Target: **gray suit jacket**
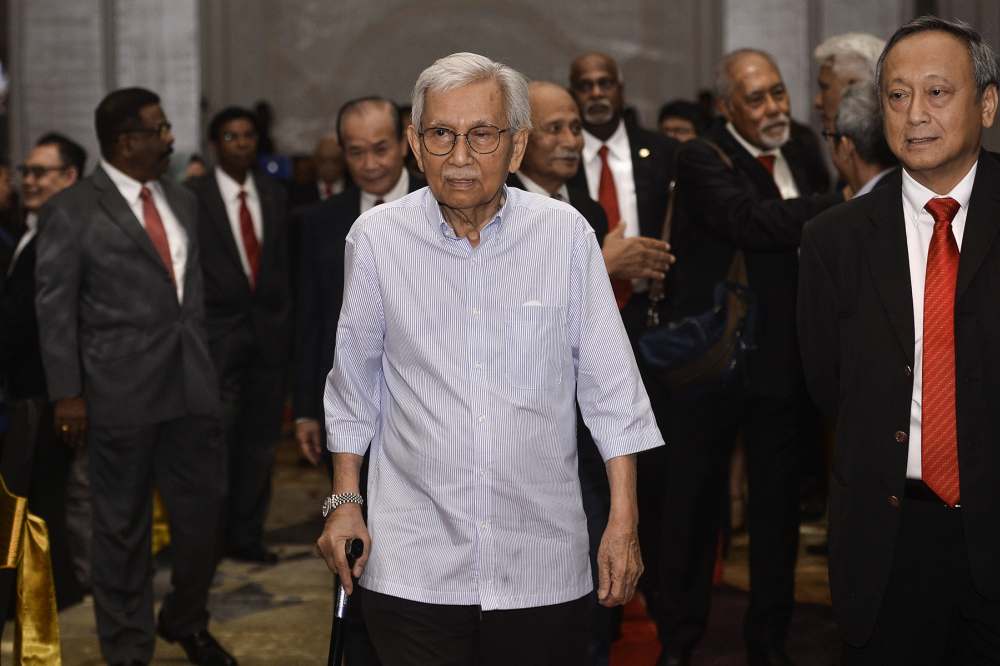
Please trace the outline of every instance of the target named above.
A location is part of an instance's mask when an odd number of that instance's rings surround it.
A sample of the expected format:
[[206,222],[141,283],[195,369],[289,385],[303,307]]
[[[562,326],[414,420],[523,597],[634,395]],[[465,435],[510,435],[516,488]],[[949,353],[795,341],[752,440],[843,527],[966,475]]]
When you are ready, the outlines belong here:
[[87,179],[53,197],[40,212],[36,273],[36,304],[42,353],[51,400],[80,396],[86,401],[90,423],[102,427],[135,427],[193,414],[216,415],[219,408],[216,375],[210,359],[204,325],[203,283],[199,256],[195,198],[188,190],[167,180],[160,181],[170,208],[187,233],[188,246],[183,303],[178,303],[175,286],[143,227],[104,170],[98,167]]

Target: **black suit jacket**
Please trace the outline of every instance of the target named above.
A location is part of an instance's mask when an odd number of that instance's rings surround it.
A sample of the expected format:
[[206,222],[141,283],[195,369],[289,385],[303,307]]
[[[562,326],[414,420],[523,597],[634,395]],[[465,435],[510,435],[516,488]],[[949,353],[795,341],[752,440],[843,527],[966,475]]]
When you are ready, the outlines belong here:
[[13,400],[48,397],[38,338],[38,328],[35,310],[35,291],[36,237],[27,243],[17,258],[10,275],[0,287],[0,383],[6,386],[8,399]]
[[[601,206],[589,196],[587,190],[568,185],[567,189],[569,196],[569,204],[578,210],[594,230],[599,244],[602,244],[608,230],[607,216]],[[526,189],[523,182],[517,174],[511,174],[507,180],[508,186]]]
[[132,427],[153,424],[192,414],[218,416],[218,384],[208,348],[204,324],[203,285],[197,229],[197,204],[190,190],[167,179],[160,180],[167,202],[187,235],[187,260],[185,273],[176,277],[184,282],[183,302],[178,302],[176,287],[144,228],[105,171],[99,167],[79,183],[55,195],[39,212],[36,274],[36,304],[41,346],[50,400],[80,396],[86,400],[89,422],[98,427]]
[[[825,213],[806,226],[802,246],[798,320],[806,379],[815,401],[836,423],[836,443],[832,471],[830,518],[830,580],[835,614],[848,643],[861,644],[870,636],[890,573],[903,498],[906,469],[914,358],[914,326],[910,277],[901,192],[901,173],[886,175],[887,185]],[[982,152],[970,201],[961,251],[956,293],[955,324],[958,441],[963,529],[973,581],[978,592],[992,601],[1000,600],[1000,440],[1000,354],[996,342],[1000,337],[1000,162],[995,154]]]
[[[337,327],[342,302],[344,282],[344,261],[346,237],[352,225],[360,214],[361,190],[352,184],[344,191],[306,210],[302,222],[302,236],[299,283],[299,305],[295,351],[296,373],[294,400],[296,417],[322,420],[323,413],[322,399],[326,378],[333,364]],[[424,186],[426,182],[419,176],[408,173],[409,182],[408,191],[412,192]]]
[[840,193],[817,195],[829,185],[814,136],[796,131],[782,149],[801,197],[784,201],[770,173],[719,123],[706,136],[730,158],[734,168],[730,170],[711,146],[698,140],[685,143],[678,156],[677,205],[672,237],[673,250],[679,261],[671,269],[669,291],[674,318],[701,313],[713,306],[715,284],[725,279],[734,250],[743,249],[746,259],[749,285],[756,301],[754,340],[757,346],[748,359],[751,388],[763,394],[788,395],[801,387],[800,361],[796,344],[795,307],[798,261],[797,249],[804,223],[826,208],[843,200]]
[[278,365],[287,362],[290,353],[292,318],[289,263],[286,190],[266,175],[253,173],[254,183],[260,200],[262,232],[259,267],[256,285],[252,290],[239,258],[239,252],[214,171],[189,183],[198,200],[198,227],[205,287],[206,325],[219,372],[223,371],[227,337],[251,329],[260,354],[267,364]]

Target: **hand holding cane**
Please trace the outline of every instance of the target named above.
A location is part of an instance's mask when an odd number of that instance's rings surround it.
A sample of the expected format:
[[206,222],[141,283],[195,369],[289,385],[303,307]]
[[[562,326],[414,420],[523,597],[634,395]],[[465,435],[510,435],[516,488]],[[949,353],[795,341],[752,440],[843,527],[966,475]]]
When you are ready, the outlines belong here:
[[[339,577],[335,575],[336,585],[334,604],[334,611],[332,622],[328,666],[341,666],[344,648],[344,624],[349,601],[349,597]],[[364,554],[364,542],[360,539],[351,539],[345,542],[345,549],[349,570],[353,569],[355,562]]]

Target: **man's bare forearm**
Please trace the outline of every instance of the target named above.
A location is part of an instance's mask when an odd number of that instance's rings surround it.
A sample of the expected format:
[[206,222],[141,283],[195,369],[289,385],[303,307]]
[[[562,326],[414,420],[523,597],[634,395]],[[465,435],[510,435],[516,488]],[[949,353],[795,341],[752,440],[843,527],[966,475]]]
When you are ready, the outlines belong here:
[[633,454],[613,458],[607,461],[606,466],[610,489],[611,504],[609,518],[609,522],[620,522],[637,526],[638,520],[637,497],[636,489],[637,481],[637,456]]
[[332,457],[333,461],[333,469],[332,492],[336,494],[352,492],[360,493],[360,472],[363,461],[363,456],[350,453],[334,453]]

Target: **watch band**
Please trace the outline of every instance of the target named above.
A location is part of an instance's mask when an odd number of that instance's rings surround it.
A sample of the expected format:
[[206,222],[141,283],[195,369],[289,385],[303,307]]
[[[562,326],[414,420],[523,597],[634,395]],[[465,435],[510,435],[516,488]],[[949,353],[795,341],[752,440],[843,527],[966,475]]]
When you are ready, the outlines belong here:
[[342,505],[350,503],[356,504],[360,506],[364,506],[364,499],[359,493],[351,492],[346,493],[332,494],[324,499],[322,506],[322,514],[324,518]]

